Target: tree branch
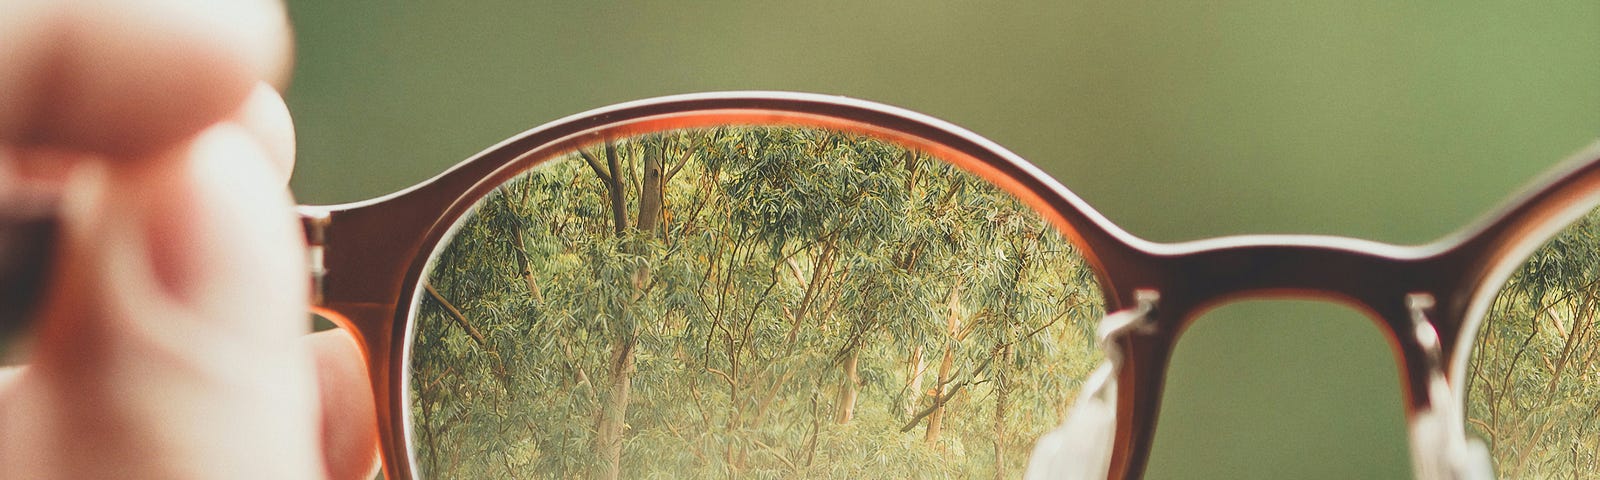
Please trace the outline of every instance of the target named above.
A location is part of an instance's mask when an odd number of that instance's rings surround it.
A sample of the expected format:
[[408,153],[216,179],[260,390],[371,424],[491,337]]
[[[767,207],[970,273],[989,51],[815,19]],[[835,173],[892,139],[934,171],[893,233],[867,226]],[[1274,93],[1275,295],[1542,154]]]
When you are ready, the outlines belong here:
[[606,184],[609,189],[613,181],[612,177],[608,174],[606,170],[594,156],[579,148],[578,153],[585,161],[599,178]]
[[900,430],[901,433],[909,432],[912,429],[924,418],[941,408],[964,387],[969,384],[969,380],[964,380],[959,383],[955,384],[948,392],[935,398],[932,404],[912,417]]
[[473,327],[459,310],[442,296],[429,282],[424,282],[423,285],[427,293],[447,311],[451,317],[460,328],[472,338],[479,347],[487,348],[486,341],[484,337]]
[[689,161],[692,156],[693,151],[693,147],[686,147],[682,159],[669,169],[664,176],[664,182],[670,182]]
[[975,370],[972,375],[951,387],[949,392],[934,398],[933,404],[912,417],[900,430],[901,433],[907,432],[914,428],[923,419],[946,404],[954,396],[964,387],[971,383],[971,381],[978,374],[985,371],[994,357],[990,356]]
[[727,373],[715,368],[709,367],[704,368],[707,372],[715,374],[723,379],[731,388],[737,388],[737,382]]

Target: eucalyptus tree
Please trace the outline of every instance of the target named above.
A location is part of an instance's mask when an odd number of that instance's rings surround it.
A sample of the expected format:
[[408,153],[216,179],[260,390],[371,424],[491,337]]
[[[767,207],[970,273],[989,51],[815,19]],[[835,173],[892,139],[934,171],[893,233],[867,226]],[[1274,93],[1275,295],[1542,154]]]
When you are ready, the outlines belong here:
[[414,441],[423,471],[438,477],[957,477],[1017,475],[1034,435],[1054,425],[1097,354],[1088,334],[1099,316],[1098,290],[1083,260],[1050,224],[1009,195],[970,173],[921,153],[871,138],[822,129],[727,127],[608,139],[535,168],[482,200],[433,259],[411,345]]

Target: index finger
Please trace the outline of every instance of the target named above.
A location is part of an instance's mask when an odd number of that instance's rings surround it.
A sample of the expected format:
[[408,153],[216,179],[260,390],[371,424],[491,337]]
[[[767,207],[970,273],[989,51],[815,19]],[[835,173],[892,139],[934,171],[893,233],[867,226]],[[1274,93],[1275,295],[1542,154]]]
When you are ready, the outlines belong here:
[[290,44],[283,6],[272,0],[166,0],[150,1],[116,0],[75,1],[11,0],[0,3],[0,143],[19,147],[50,146],[132,159],[174,145],[235,112],[261,79],[281,80],[288,63]]

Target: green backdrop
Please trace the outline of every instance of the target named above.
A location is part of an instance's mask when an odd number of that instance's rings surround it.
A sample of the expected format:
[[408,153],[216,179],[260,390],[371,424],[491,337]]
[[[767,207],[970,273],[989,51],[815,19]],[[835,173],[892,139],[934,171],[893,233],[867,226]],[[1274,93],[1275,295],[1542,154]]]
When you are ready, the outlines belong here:
[[[297,32],[298,64],[287,97],[299,130],[300,162],[292,186],[303,203],[356,201],[403,188],[521,130],[588,108],[662,94],[735,89],[799,90],[862,97],[932,114],[986,135],[1040,165],[1119,224],[1146,239],[1173,241],[1243,233],[1317,233],[1413,244],[1440,237],[1475,219],[1542,170],[1600,135],[1600,3],[1580,0],[1521,6],[1434,2],[1033,2],[1009,5],[975,2],[536,3],[501,0],[465,2],[289,1]],[[1253,301],[1216,309],[1186,334],[1175,356],[1148,478],[1406,478],[1410,472],[1396,369],[1387,345],[1372,323],[1348,307],[1307,302]]]

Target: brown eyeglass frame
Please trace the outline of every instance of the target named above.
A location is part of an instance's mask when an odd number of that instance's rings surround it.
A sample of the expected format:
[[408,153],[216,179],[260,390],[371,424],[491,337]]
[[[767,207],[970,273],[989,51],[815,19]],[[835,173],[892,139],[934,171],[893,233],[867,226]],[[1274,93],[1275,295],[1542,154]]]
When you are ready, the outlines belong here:
[[[351,331],[363,349],[375,399],[386,479],[415,478],[407,441],[406,349],[418,287],[431,255],[461,217],[492,190],[534,165],[606,139],[674,129],[731,124],[805,126],[840,129],[874,136],[928,153],[974,173],[1024,200],[1075,242],[1096,271],[1108,312],[1131,307],[1137,289],[1160,292],[1160,304],[1148,317],[1154,326],[1119,338],[1126,359],[1118,379],[1116,430],[1109,479],[1140,478],[1147,464],[1169,358],[1181,333],[1204,311],[1233,299],[1267,296],[1325,299],[1352,305],[1378,323],[1399,361],[1408,419],[1430,407],[1428,350],[1416,337],[1408,297],[1419,293],[1437,300],[1428,318],[1437,333],[1449,380],[1462,376],[1472,340],[1495,292],[1521,260],[1566,225],[1600,203],[1600,143],[1590,147],[1489,216],[1455,235],[1421,246],[1399,246],[1340,237],[1267,235],[1237,236],[1170,244],[1142,240],[1117,227],[1047,174],[997,144],[952,124],[899,108],[843,97],[777,92],[734,92],[672,96],[621,104],[567,117],[512,137],[409,189],[373,200],[333,206],[300,207],[311,249],[315,311]],[[1452,382],[1456,404],[1462,401],[1461,382]]]

